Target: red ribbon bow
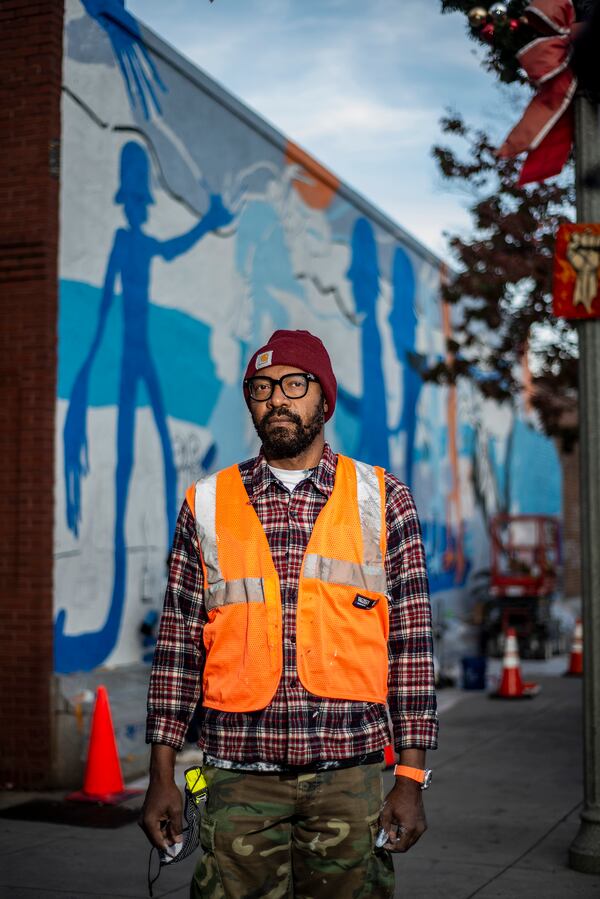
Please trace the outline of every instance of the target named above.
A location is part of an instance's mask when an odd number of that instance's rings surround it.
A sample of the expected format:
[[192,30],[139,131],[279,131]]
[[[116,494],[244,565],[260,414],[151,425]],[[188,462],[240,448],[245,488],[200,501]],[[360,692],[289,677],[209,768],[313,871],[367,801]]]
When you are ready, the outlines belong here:
[[528,22],[543,35],[523,47],[516,56],[536,89],[536,93],[527,107],[521,119],[512,130],[498,151],[499,157],[508,157],[529,151],[518,180],[519,186],[535,181],[542,181],[561,172],[567,159],[573,142],[574,128],[572,101],[577,85],[576,77],[569,65],[572,54],[574,37],[580,26],[576,21],[572,0],[534,0],[526,9]]

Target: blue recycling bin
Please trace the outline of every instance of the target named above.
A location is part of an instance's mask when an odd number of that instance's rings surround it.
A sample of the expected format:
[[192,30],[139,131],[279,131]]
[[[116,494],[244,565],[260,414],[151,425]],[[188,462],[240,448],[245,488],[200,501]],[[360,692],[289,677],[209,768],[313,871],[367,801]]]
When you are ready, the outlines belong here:
[[464,690],[485,690],[486,684],[486,667],[487,659],[483,656],[475,656],[462,658],[463,678],[462,686]]

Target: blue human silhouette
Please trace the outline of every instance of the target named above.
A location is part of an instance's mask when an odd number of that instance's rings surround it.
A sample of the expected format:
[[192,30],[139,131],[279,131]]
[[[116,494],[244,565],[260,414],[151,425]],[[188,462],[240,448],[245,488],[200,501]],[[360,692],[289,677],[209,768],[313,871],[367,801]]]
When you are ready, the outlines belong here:
[[[389,451],[385,385],[382,361],[382,348],[376,313],[377,301],[379,294],[379,271],[376,242],[372,226],[366,218],[360,217],[355,222],[351,243],[352,254],[350,267],[347,274],[353,288],[356,310],[362,321],[361,336],[361,347],[363,378],[363,392],[359,402],[358,414],[360,422],[360,433],[356,454],[363,461],[389,468]],[[345,395],[341,394],[342,402]]]
[[166,88],[151,57],[146,48],[136,19],[125,10],[125,0],[81,0],[87,12],[106,32],[111,42],[114,54],[122,74],[131,105],[135,109],[139,102],[144,118],[149,120],[152,105],[157,114],[161,115],[161,107],[158,98],[157,90],[166,92]]
[[77,537],[81,518],[81,478],[90,471],[86,427],[90,373],[102,339],[113,298],[116,278],[120,277],[122,289],[123,343],[118,404],[115,526],[114,535],[114,581],[108,616],[100,631],[71,635],[65,634],[66,610],[59,611],[55,625],[55,658],[57,671],[89,670],[100,665],[116,644],[125,596],[126,576],[125,521],[129,484],[133,467],[136,396],[138,386],[145,385],[161,442],[164,466],[167,529],[167,546],[171,541],[176,519],[176,472],[161,390],[148,339],[150,264],[155,256],[170,261],[187,251],[206,234],[231,222],[232,214],[224,208],[220,195],[212,195],[209,209],[202,219],[185,234],[163,241],[146,234],[142,227],[147,219],[148,206],[154,203],[149,184],[149,161],[146,151],[139,143],[129,142],[123,147],[120,162],[120,186],[114,201],[122,205],[129,227],[117,229],[110,254],[104,282],[96,332],[85,360],[74,382],[64,428],[64,468],[66,491],[66,515],[68,527]]
[[393,303],[389,318],[397,358],[403,368],[403,386],[402,409],[396,432],[403,431],[406,435],[405,468],[404,478],[407,485],[412,486],[415,441],[418,401],[423,382],[416,365],[416,349],[415,345],[417,321],[415,306],[415,278],[413,266],[407,252],[399,245],[394,252],[392,268]]

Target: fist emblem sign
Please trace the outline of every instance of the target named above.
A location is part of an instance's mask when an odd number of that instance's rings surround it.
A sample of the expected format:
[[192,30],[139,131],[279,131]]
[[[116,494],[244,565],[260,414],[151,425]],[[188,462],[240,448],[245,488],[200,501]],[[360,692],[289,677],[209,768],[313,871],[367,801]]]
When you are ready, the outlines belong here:
[[576,280],[573,298],[574,307],[582,303],[585,307],[587,312],[590,313],[594,299],[598,293],[599,285],[600,252],[600,235],[587,230],[582,232],[576,232],[571,235],[566,251],[566,258],[576,273]]

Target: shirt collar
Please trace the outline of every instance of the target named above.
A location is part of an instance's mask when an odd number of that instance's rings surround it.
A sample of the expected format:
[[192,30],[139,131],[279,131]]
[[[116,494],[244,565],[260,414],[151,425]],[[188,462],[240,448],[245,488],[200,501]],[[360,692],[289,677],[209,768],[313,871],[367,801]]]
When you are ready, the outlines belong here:
[[[317,467],[312,470],[308,476],[317,490],[329,498],[333,489],[337,464],[337,455],[333,453],[329,445],[325,443],[323,454]],[[270,470],[262,449],[256,458],[251,477],[251,488],[253,497],[261,494],[266,491],[270,484],[278,482],[276,478]]]

